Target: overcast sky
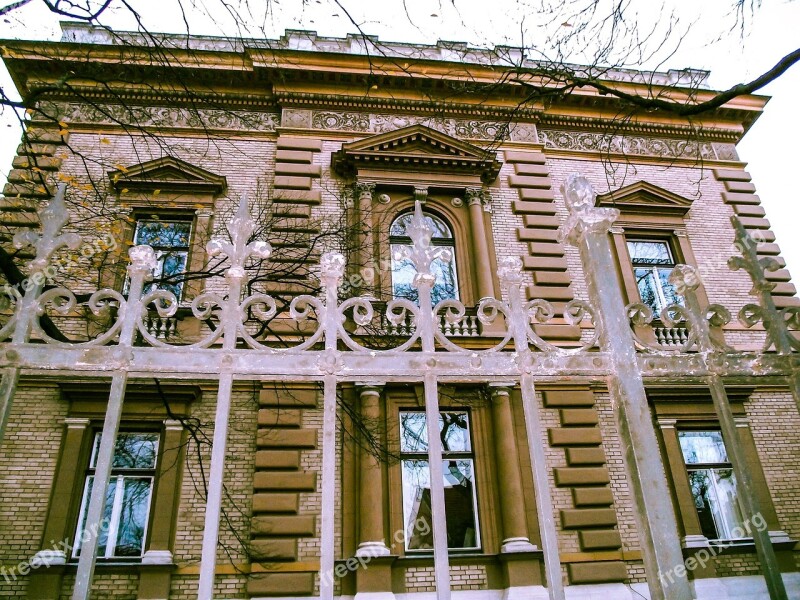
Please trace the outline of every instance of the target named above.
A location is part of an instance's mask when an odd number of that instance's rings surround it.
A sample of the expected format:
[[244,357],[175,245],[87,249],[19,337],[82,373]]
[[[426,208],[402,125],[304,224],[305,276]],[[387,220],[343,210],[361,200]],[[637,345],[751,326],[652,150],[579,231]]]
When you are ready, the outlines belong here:
[[[540,10],[543,3],[561,11],[570,0],[493,0],[484,3],[473,0],[381,0],[306,0],[273,0],[268,3],[250,1],[250,9],[262,11],[244,14],[246,30],[237,29],[221,8],[221,0],[192,0],[193,10],[182,16],[176,0],[131,0],[150,31],[185,32],[184,15],[194,34],[264,37],[277,37],[287,28],[316,30],[321,36],[340,36],[357,32],[351,18],[368,34],[378,35],[381,40],[432,43],[438,40],[463,41],[481,47],[503,44],[548,49],[548,39],[571,25],[569,16]],[[653,39],[661,39],[669,24],[684,38],[680,45],[669,43],[642,67],[663,69],[688,67],[711,70],[711,86],[720,89],[757,76],[799,45],[800,1],[772,0],[747,16],[743,36],[731,11],[733,0],[704,0],[692,3],[681,0],[629,0],[642,32],[654,31]],[[772,96],[765,112],[739,145],[740,156],[747,164],[790,269],[796,277],[800,276],[800,194],[795,173],[800,172],[798,99],[800,95],[800,64],[760,92]],[[0,25],[0,36],[6,38],[59,39],[58,19],[45,10],[39,0],[7,16]],[[0,116],[0,170],[4,179],[20,136],[8,112]],[[117,29],[136,29],[128,13],[119,10],[105,14],[103,21]],[[5,90],[11,87],[5,68],[0,66],[0,80]],[[671,22],[670,14],[678,18],[678,23]],[[580,61],[580,53],[569,58]]]

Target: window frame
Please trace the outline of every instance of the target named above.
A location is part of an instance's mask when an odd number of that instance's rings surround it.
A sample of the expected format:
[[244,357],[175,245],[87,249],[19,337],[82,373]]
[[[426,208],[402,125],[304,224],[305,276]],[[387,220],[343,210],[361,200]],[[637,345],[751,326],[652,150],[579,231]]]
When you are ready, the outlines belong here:
[[[637,265],[630,253],[630,244],[635,242],[656,243],[664,244],[669,254],[671,264],[663,266],[669,268],[670,272],[678,264],[683,262],[677,250],[674,238],[676,236],[662,233],[636,230],[626,230],[624,236],[628,262],[627,264],[633,277],[635,292],[634,298],[638,298],[638,301],[650,307],[653,312],[654,320],[659,321],[661,312],[664,308],[673,303],[668,301],[663,291],[660,277],[656,276],[656,306],[645,303],[640,291],[636,274],[636,268],[652,267],[656,271],[661,265]],[[628,290],[629,302],[633,300]]]
[[[471,461],[472,487],[472,514],[475,527],[475,545],[462,547],[448,547],[449,554],[482,552],[484,547],[480,511],[478,474],[476,468],[476,457],[472,411],[468,408],[439,407],[440,414],[449,413],[462,413],[466,415],[468,424],[467,432],[469,443],[469,451],[442,451],[443,463],[453,460],[460,460]],[[406,451],[402,450],[402,433],[398,453],[401,473],[400,477],[401,503],[401,511],[403,519],[403,549],[406,554],[412,556],[430,554],[434,548],[409,548],[408,527],[406,521],[404,466],[407,461],[414,461],[429,462],[427,451],[421,452]],[[399,407],[397,414],[400,432],[403,428],[403,414],[420,414],[427,423],[426,414],[424,408],[406,407]]]
[[[451,259],[449,263],[451,268],[454,285],[453,289],[454,295],[450,297],[436,299],[434,291],[438,285],[435,283],[431,291],[434,306],[440,301],[448,299],[460,301],[462,295],[459,274],[459,253],[456,247],[456,236],[455,229],[448,219],[434,211],[429,210],[427,206],[423,210],[423,216],[431,217],[441,222],[451,237],[432,237],[431,246],[451,249]],[[408,297],[395,295],[395,282],[394,273],[398,271],[396,261],[394,256],[395,246],[405,246],[410,247],[414,244],[409,236],[399,236],[392,233],[396,223],[402,218],[413,214],[413,210],[408,209],[396,213],[389,226],[388,242],[391,268],[389,275],[389,283],[392,299]]]
[[[112,468],[109,484],[116,479],[111,513],[112,517],[109,524],[107,536],[106,551],[102,557],[98,552],[97,560],[121,560],[140,559],[146,552],[149,528],[157,477],[160,466],[162,434],[152,429],[122,430],[117,436],[134,434],[155,435],[155,454],[152,468],[126,468],[120,467]],[[121,517],[121,505],[124,500],[126,479],[149,479],[150,481],[143,529],[144,533],[141,546],[141,552],[137,555],[115,555]],[[96,467],[96,457],[99,447],[101,431],[93,430],[94,435],[90,437],[91,445],[89,461],[83,475],[84,483],[76,527],[72,555],[73,560],[79,558],[81,546],[80,539],[84,530],[86,514],[90,497],[90,479],[95,477]]]
[[[731,479],[735,495],[733,500],[740,515],[740,523],[728,523],[724,513],[720,512],[725,532],[722,531],[716,517],[711,498],[707,497],[704,499],[710,504],[708,509],[716,535],[710,538],[704,531],[703,534],[711,543],[718,543],[741,542],[751,540],[752,536],[744,536],[736,538],[731,536],[721,536],[720,533],[729,533],[738,528],[743,530],[744,517],[742,508],[739,500],[737,484],[730,459],[722,462],[709,462],[689,463],[682,445],[680,444],[684,460],[684,465],[697,512],[697,516],[702,530],[703,522],[700,512],[700,507],[697,506],[698,499],[694,492],[691,477],[691,471],[708,471],[713,474],[717,471],[725,470],[730,472]],[[725,458],[729,459],[727,450],[719,428],[706,427],[700,428],[688,428],[684,427],[677,430],[679,443],[682,438],[682,434],[701,433],[719,433],[719,438],[725,453]],[[713,502],[720,502],[716,480],[713,476],[708,479],[712,483],[715,498]]]
[[[136,246],[139,233],[139,224],[145,222],[189,223],[188,239],[185,249],[180,251],[185,253],[184,267],[181,276],[189,272],[194,268],[193,260],[193,252],[196,241],[196,231],[197,225],[195,214],[183,212],[177,212],[156,210],[152,211],[140,210],[133,213],[132,220],[131,244]],[[177,287],[179,291],[175,294],[179,304],[185,300],[190,282],[184,278],[176,283],[166,284],[171,287],[162,287],[164,285],[151,282],[146,283],[143,291],[144,295],[155,290],[165,290],[175,292],[172,287]],[[152,247],[155,252],[163,273],[163,264],[160,259],[170,251],[161,249],[162,247]],[[128,294],[130,279],[127,273],[124,280],[123,293]]]

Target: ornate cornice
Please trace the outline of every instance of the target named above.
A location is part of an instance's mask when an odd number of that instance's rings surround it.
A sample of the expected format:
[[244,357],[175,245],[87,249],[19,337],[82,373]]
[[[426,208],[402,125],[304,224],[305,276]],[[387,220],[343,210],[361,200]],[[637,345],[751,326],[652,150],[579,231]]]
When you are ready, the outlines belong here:
[[611,128],[614,134],[641,134],[651,136],[669,136],[720,141],[737,142],[742,135],[740,130],[735,131],[719,128],[687,125],[678,123],[648,123],[622,119],[611,120],[602,118],[586,116],[540,114],[537,123],[541,129],[563,129],[600,130],[607,134]]

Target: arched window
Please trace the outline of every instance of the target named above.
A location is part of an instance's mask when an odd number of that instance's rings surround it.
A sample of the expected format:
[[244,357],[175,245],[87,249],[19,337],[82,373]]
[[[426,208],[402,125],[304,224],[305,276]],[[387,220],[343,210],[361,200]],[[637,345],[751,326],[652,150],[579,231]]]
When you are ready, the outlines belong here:
[[[431,293],[433,305],[445,299],[459,299],[456,261],[454,249],[454,238],[450,226],[442,219],[425,211],[423,215],[433,232],[432,245],[450,248],[452,258],[450,262],[445,262],[440,259],[436,259],[431,266],[436,279]],[[390,228],[390,247],[392,259],[392,292],[394,298],[406,298],[417,303],[418,297],[418,291],[412,284],[416,269],[408,259],[396,259],[401,246],[412,246],[412,241],[408,234],[407,229],[414,214],[410,212],[398,216],[393,222]]]

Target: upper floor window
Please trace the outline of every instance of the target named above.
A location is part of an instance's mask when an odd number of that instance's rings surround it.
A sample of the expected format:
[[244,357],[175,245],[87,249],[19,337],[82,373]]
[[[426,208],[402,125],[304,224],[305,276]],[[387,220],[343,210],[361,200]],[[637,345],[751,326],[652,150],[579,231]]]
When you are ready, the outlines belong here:
[[[459,299],[457,269],[454,249],[455,245],[454,237],[450,226],[442,219],[428,212],[422,213],[433,232],[432,245],[450,248],[452,258],[450,262],[445,262],[440,259],[434,260],[430,266],[435,277],[435,282],[431,292],[432,301],[434,305],[442,300],[451,299]],[[401,246],[412,246],[412,241],[408,234],[407,229],[413,217],[413,213],[405,213],[395,219],[390,228],[390,242],[392,261],[392,290],[394,298],[405,298],[418,302],[418,291],[412,284],[416,269],[409,259],[396,259],[397,252]]]
[[[98,558],[138,557],[143,554],[158,451],[159,434],[154,432],[144,433],[119,433],[116,441],[112,464],[112,472],[107,489],[105,507],[99,535]],[[96,469],[101,435],[96,433],[84,485],[74,555],[79,556]]]
[[157,283],[151,283],[146,287],[145,292],[149,292],[155,289],[170,290],[180,301],[184,285],[183,278],[187,268],[192,229],[192,222],[188,220],[144,218],[136,220],[136,228],[134,238],[134,245],[148,245],[155,249],[157,264],[152,276]]
[[694,499],[703,535],[711,540],[727,540],[736,538],[735,532],[745,532],[743,516],[737,500],[735,478],[720,431],[680,431],[679,440],[688,473],[691,491]]
[[668,242],[663,240],[629,239],[627,245],[635,278],[641,301],[652,309],[656,318],[667,305],[681,302],[674,287],[667,279],[676,263]]
[[[465,411],[441,411],[437,430],[443,446],[443,471],[448,549],[472,549],[480,547],[480,536],[478,524],[473,445],[471,439],[469,412]],[[428,434],[425,412],[402,411],[400,415],[400,445],[402,476],[403,510],[406,550],[431,550],[433,546],[433,528],[429,464],[427,459],[428,443]]]

